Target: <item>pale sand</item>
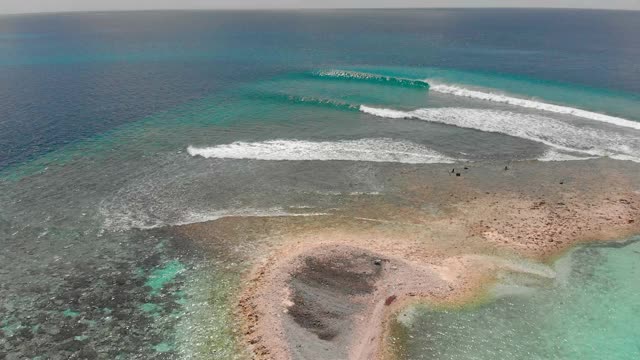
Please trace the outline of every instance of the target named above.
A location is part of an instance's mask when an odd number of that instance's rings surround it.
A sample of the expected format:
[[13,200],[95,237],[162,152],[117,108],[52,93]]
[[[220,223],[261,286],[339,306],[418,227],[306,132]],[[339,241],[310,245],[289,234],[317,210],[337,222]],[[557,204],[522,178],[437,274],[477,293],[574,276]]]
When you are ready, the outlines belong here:
[[177,227],[173,230],[216,255],[253,264],[243,291],[239,294],[237,316],[242,322],[244,339],[257,359],[374,359],[390,355],[384,342],[390,314],[414,301],[428,301],[434,303],[465,303],[481,292],[499,271],[536,272],[522,264],[521,260],[546,261],[579,242],[614,240],[640,233],[640,173],[637,164],[603,161],[561,164],[522,163],[518,169],[492,176],[486,173],[497,170],[488,166],[473,168],[461,178],[448,177],[436,167],[398,172],[390,181],[400,189],[387,196],[355,197],[326,217],[228,218],[211,222]]

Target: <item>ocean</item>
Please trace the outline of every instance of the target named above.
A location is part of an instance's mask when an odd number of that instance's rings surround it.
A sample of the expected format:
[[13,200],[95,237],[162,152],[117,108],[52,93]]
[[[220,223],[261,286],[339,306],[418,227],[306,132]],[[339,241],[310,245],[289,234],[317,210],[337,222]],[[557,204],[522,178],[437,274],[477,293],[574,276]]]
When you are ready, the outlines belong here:
[[[0,316],[0,358],[64,359],[72,358],[147,359],[231,359],[246,356],[236,346],[229,298],[239,285],[240,274],[250,265],[222,256],[211,256],[195,246],[182,243],[166,227],[236,216],[309,216],[304,207],[339,208],[341,195],[386,193],[381,173],[440,164],[486,163],[509,167],[520,162],[555,162],[600,159],[640,163],[640,16],[639,12],[517,9],[408,10],[274,11],[169,11],[48,14],[0,16]],[[521,325],[504,321],[515,314],[534,322],[549,308],[549,298],[582,298],[615,281],[607,276],[571,276],[571,287],[504,306],[499,301],[466,313],[417,310],[411,325],[419,331],[407,345],[407,358],[494,358],[502,353],[513,359],[585,359],[584,340],[553,344],[563,334],[536,336],[538,354],[518,340],[496,343],[491,336],[475,338],[464,335],[494,320],[520,339],[529,335]],[[624,298],[621,310],[603,322],[614,295],[584,301],[596,320],[579,322],[584,339],[597,339],[603,328],[613,328],[621,346],[606,347],[610,359],[628,359],[640,357],[637,328],[626,326],[639,321],[637,282],[609,274],[624,265],[634,270],[635,246],[581,250],[572,255],[588,265],[590,256],[601,259],[597,269],[621,281],[605,290]],[[444,351],[448,340],[423,339],[435,320],[439,334],[455,334],[469,357]],[[560,307],[556,316],[582,320],[575,308]],[[562,325],[551,320],[537,323],[535,328],[562,331]]]

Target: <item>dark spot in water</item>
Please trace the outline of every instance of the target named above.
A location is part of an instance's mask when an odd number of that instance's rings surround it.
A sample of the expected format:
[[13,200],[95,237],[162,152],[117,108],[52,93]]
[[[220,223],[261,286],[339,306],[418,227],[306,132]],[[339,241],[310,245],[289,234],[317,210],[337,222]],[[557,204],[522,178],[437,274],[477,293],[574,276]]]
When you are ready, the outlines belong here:
[[53,335],[52,340],[56,342],[66,341],[67,340],[72,339],[76,336],[80,336],[86,329],[88,325],[79,322],[75,320],[66,320],[62,325],[58,327],[58,332]]
[[150,268],[154,267],[160,264],[161,258],[160,254],[156,254],[158,253],[148,256],[143,260],[141,264],[143,267]]
[[90,359],[94,359],[98,358],[98,354],[96,350],[92,347],[90,346],[86,346],[88,347],[84,347],[75,354],[74,353],[75,358],[80,359],[85,359],[89,360]]
[[57,350],[59,350],[71,352],[75,352],[79,350],[83,347],[83,343],[80,341],[73,339],[68,339],[59,343],[56,347]]

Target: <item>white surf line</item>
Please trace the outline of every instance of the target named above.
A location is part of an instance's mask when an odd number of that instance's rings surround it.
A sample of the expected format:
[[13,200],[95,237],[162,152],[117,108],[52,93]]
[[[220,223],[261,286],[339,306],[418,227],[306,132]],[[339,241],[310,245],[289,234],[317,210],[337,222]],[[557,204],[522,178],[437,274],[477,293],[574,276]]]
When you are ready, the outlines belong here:
[[640,139],[631,135],[619,134],[597,129],[577,127],[565,122],[541,115],[525,114],[499,110],[462,108],[427,108],[405,111],[382,108],[376,108],[362,105],[359,111],[379,117],[394,119],[415,119],[489,132],[499,133],[538,142],[567,153],[581,153],[591,156],[602,157],[606,156],[616,159],[640,162]]
[[640,122],[590,111],[569,107],[520,98],[489,92],[468,89],[459,86],[430,83],[430,90],[445,94],[499,103],[556,113],[569,115],[607,123],[623,127],[627,127],[640,130]]
[[259,142],[237,142],[201,148],[189,146],[186,151],[192,156],[199,156],[208,158],[270,160],[309,161],[313,160],[320,161],[338,160],[347,161],[389,162],[416,164],[447,163],[453,163],[455,160],[424,146],[407,141],[402,141],[385,138],[319,142],[299,140],[274,140]]
[[535,160],[543,162],[567,161],[573,161],[586,160],[595,159],[599,157],[591,156],[581,157],[563,153],[556,151],[552,149],[549,149],[540,157]]

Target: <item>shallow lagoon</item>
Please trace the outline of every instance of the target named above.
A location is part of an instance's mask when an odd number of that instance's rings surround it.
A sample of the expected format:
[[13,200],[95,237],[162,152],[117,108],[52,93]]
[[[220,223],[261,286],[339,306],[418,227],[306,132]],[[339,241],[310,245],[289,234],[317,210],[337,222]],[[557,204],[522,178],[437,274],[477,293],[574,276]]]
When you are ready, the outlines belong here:
[[[575,249],[555,262],[554,267],[557,272],[555,280],[533,286],[497,285],[501,289],[497,299],[464,309],[434,309],[424,306],[410,308],[399,315],[396,334],[405,340],[397,343],[402,358],[411,359],[632,359],[640,358],[640,303],[640,262],[640,239],[636,238],[622,245],[589,245]],[[512,290],[509,295],[505,291],[508,287]]]

